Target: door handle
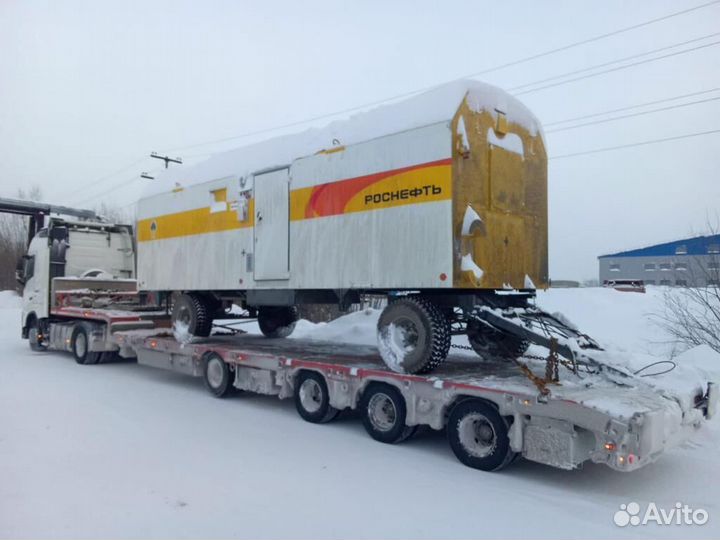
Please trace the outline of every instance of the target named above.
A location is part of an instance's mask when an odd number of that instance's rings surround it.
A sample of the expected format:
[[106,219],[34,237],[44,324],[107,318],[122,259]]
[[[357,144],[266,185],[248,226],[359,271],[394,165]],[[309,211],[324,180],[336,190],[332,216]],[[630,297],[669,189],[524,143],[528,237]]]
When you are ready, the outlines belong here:
[[261,222],[263,218],[261,213],[259,210],[256,215],[257,221],[260,222]]

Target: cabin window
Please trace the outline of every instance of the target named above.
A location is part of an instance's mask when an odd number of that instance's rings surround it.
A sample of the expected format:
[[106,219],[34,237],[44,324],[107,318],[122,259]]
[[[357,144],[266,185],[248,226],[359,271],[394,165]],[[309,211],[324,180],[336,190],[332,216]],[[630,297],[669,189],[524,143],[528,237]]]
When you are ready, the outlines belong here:
[[720,269],[720,262],[714,261],[710,261],[708,264],[708,269],[712,270],[716,270]]
[[671,264],[669,263],[663,263],[659,264],[659,269],[662,271],[667,271],[671,270]]
[[648,263],[644,264],[644,270],[647,271],[654,271],[656,268],[656,264],[654,263]]
[[25,282],[29,281],[34,275],[35,257],[34,255],[32,256],[26,256],[25,261],[23,275]]
[[675,263],[675,270],[685,271],[689,268],[688,267],[687,263]]
[[708,254],[720,254],[720,244],[710,244],[708,247]]
[[227,211],[227,188],[222,188],[210,191],[211,196],[210,213],[223,212]]
[[680,280],[676,280],[676,285],[679,286],[687,286],[687,280],[678,279]]
[[644,284],[647,285],[655,285],[655,281],[653,280],[644,280]]
[[620,264],[616,263],[611,263],[609,266],[609,270],[612,271],[620,271]]
[[659,284],[662,286],[669,286],[671,285],[671,281],[669,280],[660,280]]
[[687,255],[688,252],[687,247],[686,245],[680,245],[676,247],[675,252],[676,255]]

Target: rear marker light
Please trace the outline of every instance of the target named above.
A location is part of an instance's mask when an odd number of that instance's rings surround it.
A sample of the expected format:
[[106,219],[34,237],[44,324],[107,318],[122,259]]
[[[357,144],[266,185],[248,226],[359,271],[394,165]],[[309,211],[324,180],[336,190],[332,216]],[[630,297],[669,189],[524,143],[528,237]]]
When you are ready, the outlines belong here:
[[440,280],[442,281],[446,281],[447,277],[447,274],[443,273],[442,272],[439,276]]
[[628,453],[627,460],[629,464],[633,464],[636,460],[636,456],[633,454],[629,454]]
[[604,444],[604,448],[609,452],[612,452],[616,450],[616,446],[615,443],[611,442],[608,442]]

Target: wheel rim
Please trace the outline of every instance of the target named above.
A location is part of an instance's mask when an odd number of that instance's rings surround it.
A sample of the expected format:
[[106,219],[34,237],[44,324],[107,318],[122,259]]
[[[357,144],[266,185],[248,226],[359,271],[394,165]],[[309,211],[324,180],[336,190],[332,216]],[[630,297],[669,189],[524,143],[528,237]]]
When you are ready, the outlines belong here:
[[216,389],[220,387],[223,383],[224,377],[224,373],[223,364],[221,360],[215,357],[213,357],[208,360],[207,367],[207,380],[211,387]]
[[190,311],[187,306],[182,305],[178,307],[176,318],[176,322],[188,327],[191,322],[191,315]]
[[383,393],[375,393],[368,402],[367,410],[368,416],[373,426],[380,431],[386,432],[390,430],[395,426],[397,419],[397,411],[394,403],[390,397]]
[[458,430],[459,440],[462,446],[466,449],[468,453],[475,457],[482,458],[492,454],[497,444],[497,436],[494,428],[491,422],[483,415],[479,413],[472,413],[463,417],[458,423]]
[[302,407],[309,413],[315,413],[319,411],[322,405],[323,393],[320,385],[315,379],[305,379],[302,383],[299,389],[299,396]]
[[420,336],[416,322],[405,317],[401,317],[392,322],[392,330],[390,333],[390,338],[395,346],[407,353],[414,351],[417,347]]
[[75,341],[75,353],[79,358],[83,358],[85,356],[87,349],[87,342],[85,334],[83,332],[79,332],[76,336]]

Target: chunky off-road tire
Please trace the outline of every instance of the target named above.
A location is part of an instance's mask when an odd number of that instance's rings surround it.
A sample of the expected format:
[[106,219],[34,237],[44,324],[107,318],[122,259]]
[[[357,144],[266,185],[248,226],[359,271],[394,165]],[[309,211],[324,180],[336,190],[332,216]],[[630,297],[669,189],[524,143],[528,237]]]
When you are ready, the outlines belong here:
[[206,387],[213,396],[220,398],[230,395],[233,391],[234,373],[229,366],[218,354],[212,353],[208,353],[202,358],[203,376],[204,382]]
[[94,351],[89,351],[89,336],[88,331],[85,325],[81,323],[80,324],[76,324],[71,336],[71,350],[76,362],[82,365],[90,365],[98,363],[103,353]]
[[447,434],[450,445],[457,458],[464,464],[470,467],[485,471],[497,471],[505,467],[515,459],[516,453],[511,450],[508,434],[509,427],[507,422],[497,411],[493,406],[480,400],[468,399],[455,406],[451,412],[447,424]]
[[269,338],[284,338],[291,335],[298,319],[298,309],[294,306],[263,306],[258,309],[258,324],[263,335]]
[[213,314],[210,304],[207,299],[201,295],[194,293],[186,293],[177,297],[174,302],[172,312],[172,323],[174,328],[184,328],[190,336],[203,337],[209,336],[212,330]]
[[406,297],[391,302],[385,307],[378,321],[377,334],[379,351],[386,365],[395,372],[417,374],[431,372],[447,358],[451,341],[451,329],[448,319],[438,307],[427,299],[419,297]]
[[507,333],[495,329],[481,322],[472,320],[467,323],[467,337],[469,342],[473,349],[478,355],[487,360],[491,360],[499,358],[504,359],[513,359],[521,357],[527,350],[529,346],[529,342]]
[[377,441],[389,444],[395,444],[406,440],[416,432],[418,426],[410,426],[406,425],[407,410],[405,400],[399,391],[391,385],[380,383],[371,383],[364,392],[360,405],[360,410],[364,427],[370,436]]
[[309,371],[302,371],[296,378],[294,393],[294,399],[297,411],[302,418],[307,421],[313,423],[326,423],[334,419],[340,411],[330,405],[328,388],[324,377],[320,373]]
[[38,352],[42,352],[47,350],[47,345],[42,338],[42,336],[39,325],[39,321],[34,318],[29,322],[28,329],[28,339],[31,350]]

